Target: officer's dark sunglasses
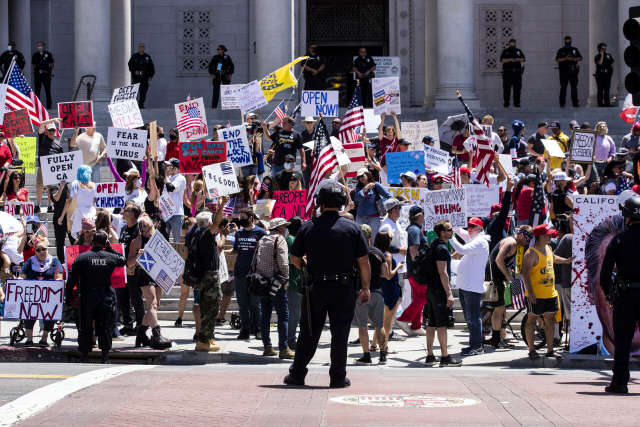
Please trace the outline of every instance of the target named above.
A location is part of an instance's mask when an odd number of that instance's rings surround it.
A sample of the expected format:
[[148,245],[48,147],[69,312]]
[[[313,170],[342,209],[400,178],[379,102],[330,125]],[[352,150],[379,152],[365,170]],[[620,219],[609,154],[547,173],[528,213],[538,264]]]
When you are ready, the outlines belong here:
[[508,130],[504,129],[498,129],[497,132],[505,132]]
[[340,125],[341,123],[342,122],[335,121],[331,124],[335,124]]

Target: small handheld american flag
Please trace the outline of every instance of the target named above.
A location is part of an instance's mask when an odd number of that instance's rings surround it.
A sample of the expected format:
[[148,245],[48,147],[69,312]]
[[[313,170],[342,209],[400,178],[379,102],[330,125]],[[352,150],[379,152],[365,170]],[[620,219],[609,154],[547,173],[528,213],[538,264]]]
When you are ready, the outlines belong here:
[[460,174],[460,169],[458,160],[456,154],[453,159],[452,166],[452,170],[450,174],[443,176],[443,181],[447,182],[452,184],[454,188],[462,188],[462,184]]
[[44,236],[44,237],[48,238],[48,222],[46,219],[40,226],[38,231],[42,233]]
[[276,108],[274,111],[274,113],[279,119],[281,123],[286,114],[286,112],[285,101],[283,100]]
[[178,122],[177,127],[180,132],[183,132],[191,128],[201,126],[202,122],[199,112],[197,107],[193,107],[187,108]]
[[523,292],[524,286],[522,280],[516,280],[510,283],[511,298],[512,304],[514,310],[518,310],[525,307],[524,300],[524,290]]
[[232,216],[235,208],[236,198],[231,196],[223,208],[223,215],[226,216]]

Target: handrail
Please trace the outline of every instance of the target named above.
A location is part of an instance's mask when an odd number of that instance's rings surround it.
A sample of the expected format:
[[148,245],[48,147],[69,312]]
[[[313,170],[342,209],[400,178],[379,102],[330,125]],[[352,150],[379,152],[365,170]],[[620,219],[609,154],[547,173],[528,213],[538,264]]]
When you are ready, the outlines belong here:
[[95,86],[95,81],[96,83],[97,77],[94,75],[85,75],[83,76],[82,76],[74,94],[73,101],[75,101],[77,97],[80,88],[83,84],[85,77],[89,78],[93,78],[93,82],[87,82],[85,83],[87,87],[87,100],[90,100],[92,91]]

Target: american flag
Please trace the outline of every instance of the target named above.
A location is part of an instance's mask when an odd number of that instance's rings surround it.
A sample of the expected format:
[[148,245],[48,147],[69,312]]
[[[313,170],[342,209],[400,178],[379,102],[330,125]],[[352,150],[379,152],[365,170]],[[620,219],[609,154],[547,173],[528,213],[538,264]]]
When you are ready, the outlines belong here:
[[223,208],[223,215],[226,216],[232,216],[235,208],[236,198],[237,197],[230,197],[227,202]]
[[195,106],[193,107],[187,108],[178,122],[177,127],[180,132],[184,132],[189,129],[195,127],[199,127],[203,124],[197,107]]
[[294,110],[291,116],[294,121],[295,122],[300,113],[301,109],[301,103],[299,103]]
[[532,198],[532,202],[529,217],[529,226],[535,227],[544,223],[549,223],[548,214],[546,207],[545,193],[544,192],[542,179],[539,171],[536,171],[536,180]]
[[458,94],[458,99],[462,102],[473,130],[472,138],[474,138],[476,143],[477,151],[476,179],[481,182],[484,182],[489,188],[489,179],[490,169],[495,153],[491,145],[491,141],[489,139],[484,133],[484,131],[459,93]]
[[629,181],[626,177],[621,176],[617,178],[616,187],[616,195],[618,195],[624,191],[627,190],[631,190],[631,188],[629,185]]
[[524,300],[524,285],[522,280],[518,279],[510,282],[510,287],[512,307],[515,311],[525,307]]
[[48,221],[46,220],[45,222],[40,225],[39,230],[44,236],[44,237],[48,238]]
[[286,114],[286,112],[285,101],[283,100],[276,108],[274,111],[274,113],[279,119],[281,123]]
[[354,129],[364,125],[364,121],[363,108],[361,98],[361,89],[359,84],[354,91],[351,101],[349,105],[340,129],[338,137],[342,144],[355,143],[359,141]]
[[165,271],[166,270],[161,270],[155,280],[156,283],[164,290],[168,293],[167,289],[168,290],[171,289],[174,283]]
[[[19,67],[14,62],[8,74],[6,98],[6,106],[9,110],[14,111],[27,108],[31,121],[34,126],[39,127],[42,121],[50,120],[50,116],[33,91]],[[55,132],[59,136],[57,131]]]
[[443,181],[453,184],[454,188],[461,188],[463,187],[460,176],[460,169],[458,160],[456,154],[453,159],[452,166],[452,170],[450,174],[443,176]]
[[314,149],[310,180],[307,195],[307,212],[310,214],[315,205],[314,195],[326,173],[331,171],[334,167],[338,166],[338,162],[329,138],[329,134],[323,120],[319,120],[318,125],[314,134]]

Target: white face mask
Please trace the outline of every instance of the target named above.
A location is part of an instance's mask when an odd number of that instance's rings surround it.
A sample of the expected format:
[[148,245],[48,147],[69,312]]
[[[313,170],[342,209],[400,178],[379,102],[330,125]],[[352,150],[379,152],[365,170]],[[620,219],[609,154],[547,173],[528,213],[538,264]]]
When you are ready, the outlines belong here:
[[289,169],[291,168],[291,163],[287,162],[285,163],[284,164],[284,168],[288,170]]
[[141,179],[137,179],[136,181],[135,179],[135,183],[136,187],[141,187],[142,185],[142,181]]
[[8,46],[7,49],[9,51],[13,50],[12,49],[12,46]]

